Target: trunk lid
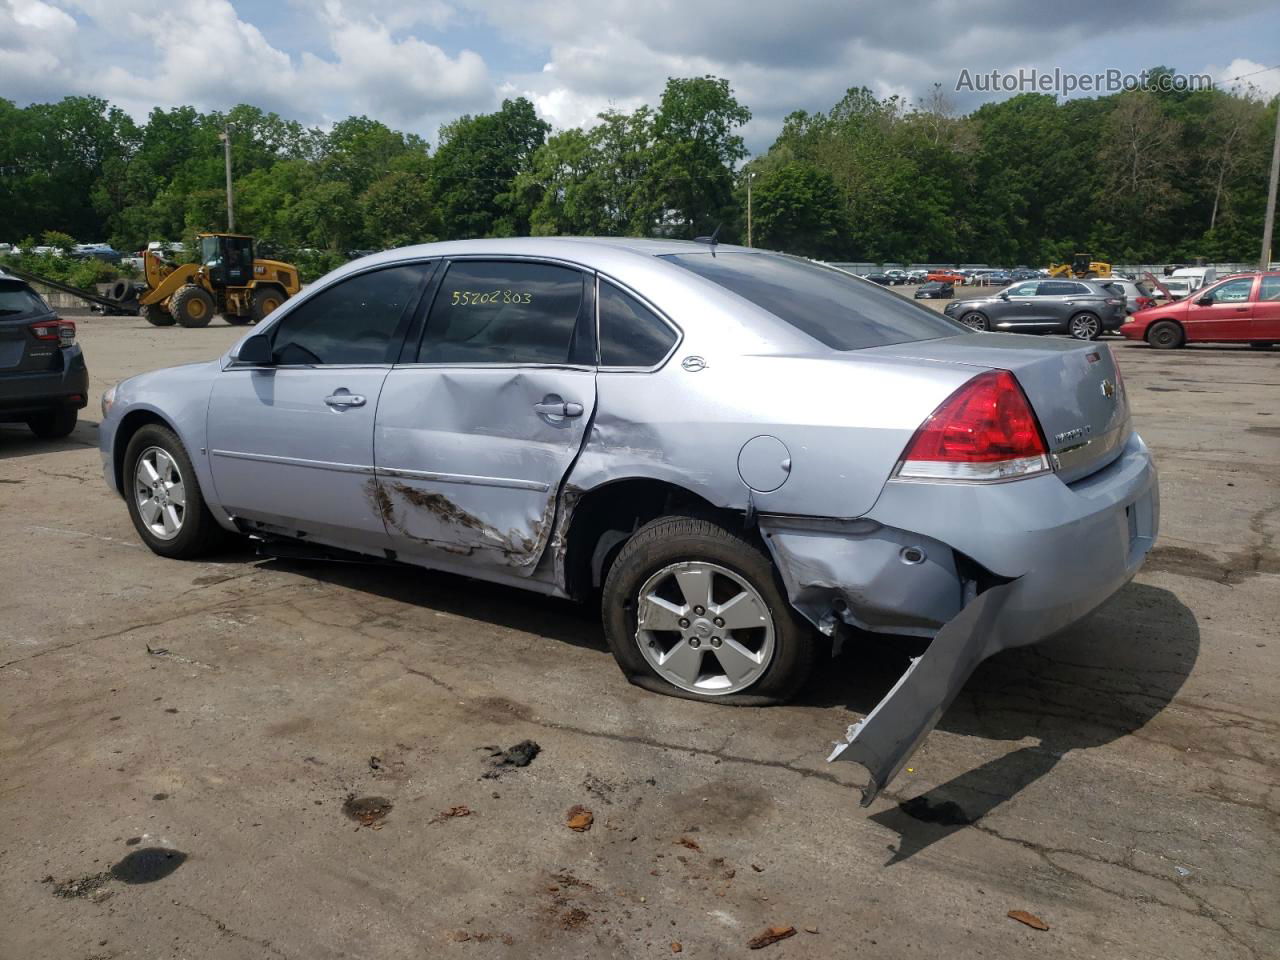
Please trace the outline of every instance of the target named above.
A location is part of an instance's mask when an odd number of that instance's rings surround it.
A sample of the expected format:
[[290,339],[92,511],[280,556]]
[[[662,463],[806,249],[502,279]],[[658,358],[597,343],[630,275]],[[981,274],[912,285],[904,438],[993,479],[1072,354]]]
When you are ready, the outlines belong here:
[[865,355],[887,355],[983,369],[1003,369],[1012,372],[1026,394],[1039,421],[1056,471],[1064,482],[1076,481],[1110,464],[1119,454],[1131,432],[1128,404],[1115,360],[1109,347],[1094,341],[1078,341],[1017,334],[974,334],[871,348],[861,352]]

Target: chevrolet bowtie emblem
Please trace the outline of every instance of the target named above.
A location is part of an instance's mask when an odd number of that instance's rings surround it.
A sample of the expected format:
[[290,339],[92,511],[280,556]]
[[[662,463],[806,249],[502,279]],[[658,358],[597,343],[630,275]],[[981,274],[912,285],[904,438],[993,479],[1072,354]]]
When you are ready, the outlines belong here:
[[1116,387],[1114,383],[1108,379],[1104,379],[1100,386],[1103,396],[1109,399],[1114,399],[1116,392]]

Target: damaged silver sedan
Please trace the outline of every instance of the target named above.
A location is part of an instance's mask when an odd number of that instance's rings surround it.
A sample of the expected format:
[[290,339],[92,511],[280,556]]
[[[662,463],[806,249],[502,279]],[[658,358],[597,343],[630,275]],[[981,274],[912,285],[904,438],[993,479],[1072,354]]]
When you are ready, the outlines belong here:
[[104,394],[100,435],[106,480],[124,499],[140,536],[156,554],[197,557],[231,534],[409,564],[583,600],[600,595],[608,645],[630,681],[658,692],[723,703],[771,705],[797,693],[829,638],[851,628],[933,641],[874,711],[848,732],[831,757],[859,761],[872,772],[862,800],[868,804],[899,770],[983,658],[1002,648],[1037,642],[1085,616],[1134,575],[1157,536],[1158,492],[1152,458],[1132,427],[1119,369],[1105,344],[979,333],[858,278],[798,258],[724,245],[659,241],[547,239],[450,242],[390,251],[347,264],[289,301],[219,360],[135,376]]

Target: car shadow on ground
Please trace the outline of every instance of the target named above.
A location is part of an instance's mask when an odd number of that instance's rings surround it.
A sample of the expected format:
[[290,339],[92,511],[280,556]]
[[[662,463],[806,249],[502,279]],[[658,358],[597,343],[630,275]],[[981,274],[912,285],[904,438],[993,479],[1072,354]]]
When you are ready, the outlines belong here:
[[[490,584],[462,576],[404,565],[331,562],[316,560],[257,557],[264,569],[278,570],[411,605],[468,618],[502,628],[532,632],[579,647],[607,652],[598,605],[577,603],[508,586]],[[246,554],[244,560],[256,559]]]
[[[939,731],[992,740],[1036,739],[870,818],[898,833],[901,839],[889,863],[899,862],[975,822],[1050,772],[1067,752],[1099,747],[1139,730],[1175,698],[1199,657],[1200,633],[1195,616],[1173,593],[1153,586],[1131,582],[1095,614],[1048,642],[1003,652],[982,663],[938,724]],[[258,557],[264,567],[513,630],[529,631],[578,647],[606,652],[598,604],[580,604],[455,575],[392,564],[378,565]],[[797,702],[803,706],[843,707],[866,716],[885,695],[928,641],[866,635],[845,645],[839,656],[822,667]],[[252,560],[247,553],[228,560]]]
[[98,445],[98,425],[96,421],[80,419],[71,434],[64,438],[48,440],[38,438],[22,423],[0,423],[0,461],[22,458],[30,456],[81,450]]
[[[982,663],[938,724],[939,731],[994,740],[1039,740],[1002,755],[870,818],[900,834],[900,841],[889,863],[899,862],[981,818],[1048,773],[1067,752],[1102,746],[1139,730],[1173,701],[1195,665],[1200,647],[1200,631],[1194,614],[1171,591],[1132,582],[1095,614],[1046,643],[1005,651]],[[865,716],[888,691],[918,650],[904,650],[886,637],[845,649],[805,700],[816,705],[842,704]]]

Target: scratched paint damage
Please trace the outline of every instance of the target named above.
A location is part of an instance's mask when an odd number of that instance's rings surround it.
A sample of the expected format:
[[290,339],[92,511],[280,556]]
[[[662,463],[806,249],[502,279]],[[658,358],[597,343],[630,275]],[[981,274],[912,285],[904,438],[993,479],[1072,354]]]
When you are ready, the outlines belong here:
[[[550,497],[541,516],[537,518],[529,535],[514,527],[502,532],[498,527],[463,509],[443,494],[427,491],[399,481],[388,481],[375,477],[365,484],[366,495],[374,509],[388,526],[416,542],[455,556],[472,556],[479,550],[489,550],[502,557],[505,563],[520,569],[536,565],[552,532],[556,500]],[[474,540],[470,543],[422,536],[411,529],[408,515],[413,510],[431,515],[443,531],[454,537],[465,532]]]

